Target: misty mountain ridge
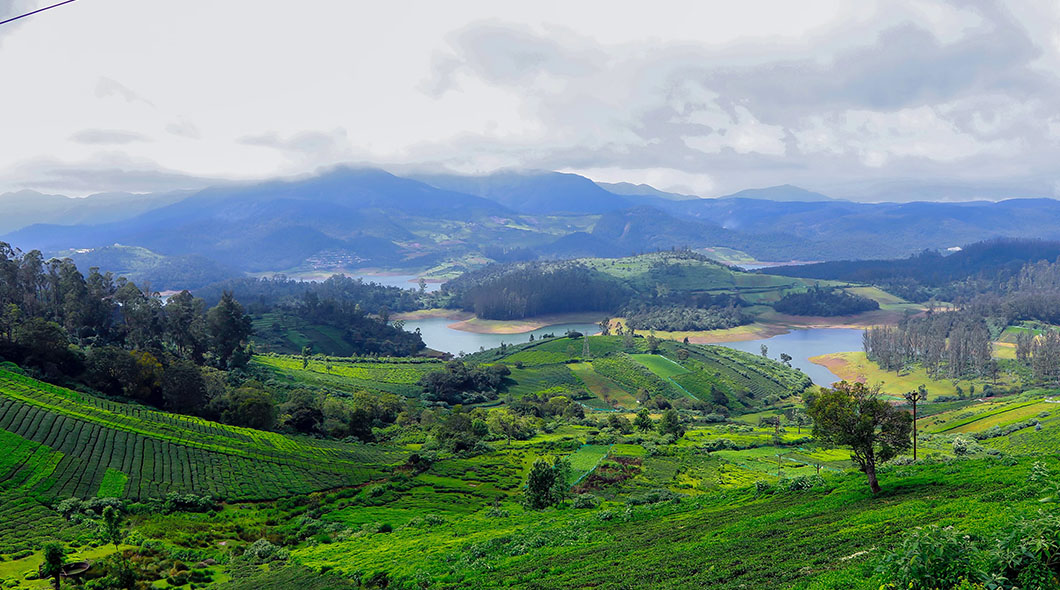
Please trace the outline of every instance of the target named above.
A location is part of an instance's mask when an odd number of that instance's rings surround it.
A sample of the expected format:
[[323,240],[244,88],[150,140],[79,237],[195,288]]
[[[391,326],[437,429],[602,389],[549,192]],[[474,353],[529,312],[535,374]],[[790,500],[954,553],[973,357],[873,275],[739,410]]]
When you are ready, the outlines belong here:
[[797,186],[787,184],[776,186],[742,190],[735,193],[719,197],[719,199],[754,199],[778,202],[813,202],[838,200],[820,193],[807,190]]
[[[160,258],[139,256],[136,260],[159,263],[171,257],[198,257],[217,265],[210,275],[230,272],[335,271],[367,268],[419,270],[445,263],[465,268],[514,254],[524,259],[620,256],[659,249],[727,247],[765,261],[899,258],[926,249],[940,249],[998,237],[1060,239],[1060,201],[1049,199],[963,202],[861,203],[839,200],[789,185],[744,191],[721,198],[673,198],[632,185],[615,190],[653,194],[616,194],[577,174],[549,172],[503,172],[487,176],[431,175],[401,177],[379,169],[339,167],[314,176],[212,187],[192,193],[156,195],[97,195],[79,200],[47,195],[45,201],[86,207],[69,214],[41,213],[46,220],[0,235],[0,239],[24,250],[38,249],[52,256],[76,249],[98,249],[118,243],[145,249]],[[39,197],[15,194],[3,198],[24,203]],[[125,269],[124,257],[114,255],[108,264]],[[184,268],[189,258],[180,258],[167,268]],[[118,209],[107,216],[102,203]]]

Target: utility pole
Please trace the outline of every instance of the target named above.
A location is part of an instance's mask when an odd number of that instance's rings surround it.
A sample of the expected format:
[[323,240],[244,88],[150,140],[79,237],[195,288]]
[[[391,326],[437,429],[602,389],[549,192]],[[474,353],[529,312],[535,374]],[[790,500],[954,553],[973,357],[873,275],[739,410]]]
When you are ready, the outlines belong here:
[[587,333],[583,335],[583,350],[582,355],[583,359],[590,359],[589,340],[589,336]]
[[914,462],[917,458],[917,405],[919,401],[925,401],[927,398],[927,391],[925,385],[920,385],[917,390],[905,393],[904,398],[912,404],[913,424],[913,448]]

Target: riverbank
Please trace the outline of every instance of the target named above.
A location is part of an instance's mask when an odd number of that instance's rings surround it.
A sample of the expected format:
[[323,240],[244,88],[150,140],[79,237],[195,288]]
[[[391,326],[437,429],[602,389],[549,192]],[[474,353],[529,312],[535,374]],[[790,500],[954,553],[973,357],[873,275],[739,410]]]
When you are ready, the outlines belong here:
[[[922,384],[927,388],[930,400],[942,395],[954,396],[959,394],[958,387],[966,396],[974,392],[981,392],[988,382],[981,380],[960,380],[956,382],[949,380],[931,378],[923,368],[917,368],[913,370],[906,370],[899,374],[881,369],[876,363],[869,360],[864,352],[839,352],[810,357],[809,361],[824,367],[841,379],[850,382],[860,382],[869,385],[880,385],[882,393],[893,396],[900,396],[907,392],[915,390]],[[998,385],[1008,386],[1003,379]]]
[[392,320],[415,321],[431,319],[445,319],[453,321],[447,327],[454,330],[478,334],[505,335],[513,335],[524,334],[556,325],[571,324],[596,324],[604,319],[603,314],[597,312],[579,313],[553,314],[515,320],[486,320],[475,317],[472,313],[459,310],[440,308],[434,308],[400,313],[390,315]]
[[406,312],[394,313],[390,315],[390,320],[412,321],[426,319],[449,319],[455,321],[462,321],[474,318],[474,314],[465,311],[443,308],[431,308]]
[[[852,329],[863,330],[873,326],[888,325],[896,325],[910,310],[916,313],[923,313],[923,308],[906,304],[896,309],[882,309],[849,316],[821,317],[780,314],[772,310],[761,312],[753,323],[726,329],[703,331],[654,331],[655,335],[660,338],[674,340],[688,339],[691,344],[716,344],[765,339],[790,333],[796,330],[821,329]],[[613,331],[620,325],[625,326],[625,318],[613,318],[611,324]],[[646,333],[646,330],[638,330],[638,333]]]
[[481,334],[522,334],[555,325],[568,324],[594,324],[604,320],[604,314],[597,313],[578,313],[554,314],[514,320],[486,320],[474,317],[462,320],[450,325],[452,329]]

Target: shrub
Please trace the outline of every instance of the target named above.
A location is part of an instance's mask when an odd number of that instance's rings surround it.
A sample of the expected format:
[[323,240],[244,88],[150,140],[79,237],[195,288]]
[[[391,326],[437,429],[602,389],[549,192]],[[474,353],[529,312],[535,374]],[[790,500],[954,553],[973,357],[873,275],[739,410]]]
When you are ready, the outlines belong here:
[[808,490],[818,486],[823,486],[824,482],[823,478],[817,475],[801,475],[793,478],[781,480],[779,487],[786,491],[799,491]]
[[244,552],[244,557],[256,563],[264,563],[274,561],[286,561],[289,555],[287,550],[277,546],[265,539],[259,539],[246,548]]
[[1058,588],[1055,577],[1060,567],[1060,516],[1040,511],[1036,517],[1017,521],[1013,526],[1009,526],[998,540],[996,547],[991,553],[990,566],[991,573],[1010,581],[1014,581],[1019,588],[1032,588],[1053,589]]
[[652,504],[669,501],[679,502],[685,496],[667,489],[655,489],[638,495],[631,496],[625,501],[628,505],[632,506],[648,504]]
[[956,437],[952,444],[952,448],[955,455],[961,456],[965,455],[969,453],[968,445],[968,441],[960,437]]
[[573,501],[573,507],[577,509],[592,509],[597,507],[600,502],[598,498],[591,494],[578,494]]
[[949,527],[932,526],[919,528],[906,535],[898,547],[884,557],[878,569],[898,588],[914,590],[927,590],[941,588],[952,588],[965,579],[982,579],[985,574],[976,564],[981,559],[979,550],[968,537]]
[[763,494],[772,493],[773,489],[772,485],[768,481],[762,480],[756,480],[754,483],[756,494]]

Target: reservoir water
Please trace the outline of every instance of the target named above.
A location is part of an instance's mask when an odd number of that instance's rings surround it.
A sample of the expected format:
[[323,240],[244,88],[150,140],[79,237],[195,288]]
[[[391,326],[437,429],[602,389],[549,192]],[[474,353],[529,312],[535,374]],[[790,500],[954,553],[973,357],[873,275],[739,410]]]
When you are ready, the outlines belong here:
[[592,323],[572,323],[553,325],[528,332],[516,334],[482,334],[453,329],[447,326],[455,321],[444,317],[419,320],[407,320],[403,328],[408,331],[420,330],[422,339],[429,348],[454,354],[478,352],[482,348],[491,348],[499,346],[502,342],[507,344],[526,343],[532,333],[537,340],[543,334],[550,333],[560,337],[570,330],[592,334],[599,334],[599,325]]
[[[366,283],[374,283],[385,286],[393,286],[405,289],[419,290],[418,282],[419,277],[415,275],[348,275],[352,278],[357,279],[361,279]],[[433,292],[440,289],[442,283],[436,282],[426,282],[426,292]]]
[[[825,367],[809,362],[810,357],[830,353],[862,350],[862,331],[855,329],[804,329],[768,338],[738,342],[719,343],[719,345],[759,355],[763,344],[767,345],[769,358],[778,360],[782,352],[792,356],[792,365],[806,374],[818,385],[829,385],[839,379]],[[404,326],[409,332],[419,328],[424,341],[429,348],[454,354],[476,352],[483,348],[492,348],[504,343],[511,344],[527,342],[531,333],[537,340],[542,334],[551,333],[560,336],[571,330],[593,334],[599,333],[599,326],[589,323],[575,323],[554,325],[519,334],[481,334],[448,328],[455,321],[444,318],[406,321]]]
[[720,343],[720,345],[755,354],[760,354],[762,344],[766,345],[768,357],[778,361],[782,352],[793,357],[791,362],[792,366],[798,368],[812,379],[815,384],[827,386],[839,379],[828,368],[809,362],[809,357],[838,352],[851,352],[863,350],[862,339],[863,331],[858,329],[803,329],[768,338],[737,342]]

